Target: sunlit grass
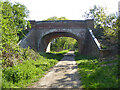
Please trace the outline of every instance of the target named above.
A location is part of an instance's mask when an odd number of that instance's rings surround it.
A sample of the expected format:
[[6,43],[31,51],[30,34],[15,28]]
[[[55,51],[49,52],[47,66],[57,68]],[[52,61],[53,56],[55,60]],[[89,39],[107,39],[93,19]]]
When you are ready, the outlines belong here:
[[98,63],[101,65],[106,64],[117,63],[118,63],[118,60],[116,59],[114,60],[109,61],[105,61]]
[[99,66],[101,65],[99,62],[98,58],[86,56],[81,56],[77,54],[76,53],[76,57],[75,58],[78,65],[78,70],[80,77],[81,83],[82,81],[82,86],[80,87],[85,88],[118,88],[118,76],[117,78],[118,70],[118,66],[116,65],[109,66],[103,67]]
[[49,53],[61,54],[63,55],[64,54],[70,51],[68,50],[63,50],[58,52],[54,51],[52,51]]

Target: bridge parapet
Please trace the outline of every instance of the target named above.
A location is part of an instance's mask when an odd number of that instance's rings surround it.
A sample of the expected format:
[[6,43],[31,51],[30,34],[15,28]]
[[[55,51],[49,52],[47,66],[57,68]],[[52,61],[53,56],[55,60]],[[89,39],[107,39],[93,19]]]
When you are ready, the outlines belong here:
[[87,19],[89,20],[62,20],[48,21],[33,21],[35,20],[30,21],[31,25],[32,28],[36,28],[39,29],[37,28],[42,29],[52,29],[54,28],[59,29],[57,28],[61,29],[66,28],[66,29],[81,28],[91,28],[93,31],[94,27],[94,21],[91,19]]

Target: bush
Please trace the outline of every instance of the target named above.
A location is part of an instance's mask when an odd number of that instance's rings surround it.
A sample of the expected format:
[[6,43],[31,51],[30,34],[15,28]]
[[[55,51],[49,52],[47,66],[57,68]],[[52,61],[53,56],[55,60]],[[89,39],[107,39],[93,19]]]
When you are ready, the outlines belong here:
[[19,31],[17,35],[19,36],[19,42],[24,36],[25,38],[25,35],[30,31],[26,30],[22,30],[20,33]]
[[[2,76],[2,87],[5,88],[10,88],[21,87],[25,87],[29,84],[35,81],[36,81],[41,78],[46,71],[51,67],[55,65],[62,57],[63,59],[63,55],[61,54],[56,54],[46,53],[48,54],[44,53],[40,53],[43,55],[40,55],[29,49],[30,53],[29,55],[26,56],[26,58],[30,58],[32,58],[33,57],[32,56],[30,57],[31,56],[28,56],[33,54],[33,56],[34,58],[34,55],[37,55],[37,58],[35,60],[31,59],[24,60],[20,63],[11,67],[7,67],[3,68],[2,73],[3,73]],[[25,52],[28,53],[28,51]]]

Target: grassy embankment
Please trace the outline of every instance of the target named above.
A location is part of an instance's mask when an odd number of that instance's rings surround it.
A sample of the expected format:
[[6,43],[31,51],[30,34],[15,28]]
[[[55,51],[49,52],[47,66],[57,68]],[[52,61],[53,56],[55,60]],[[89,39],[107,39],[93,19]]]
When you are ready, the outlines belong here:
[[[81,56],[77,54],[79,53],[75,53],[76,55],[75,59],[78,65],[78,70],[80,77],[81,83],[82,81],[82,86],[80,87],[85,88],[118,88],[119,84],[118,86],[119,83],[117,82],[120,81],[118,78],[119,70],[118,72],[118,61],[120,60],[116,59],[111,61],[105,61],[99,62],[101,61],[97,58],[95,57],[85,56]],[[105,64],[106,64],[106,66],[101,66]],[[113,63],[117,63],[117,64],[114,65]],[[108,64],[112,64],[113,65],[108,65]]]
[[57,52],[56,54],[48,53],[39,53],[39,55],[38,59],[34,60],[24,60],[23,62],[12,67],[8,67],[3,69],[2,72],[2,87],[5,88],[20,88],[23,87],[21,88],[25,87],[24,88],[31,84],[32,83],[37,81],[42,77],[43,77],[47,70],[49,69],[56,64],[57,64],[57,62],[63,58],[63,54],[67,53],[68,52],[67,50],[65,51]]

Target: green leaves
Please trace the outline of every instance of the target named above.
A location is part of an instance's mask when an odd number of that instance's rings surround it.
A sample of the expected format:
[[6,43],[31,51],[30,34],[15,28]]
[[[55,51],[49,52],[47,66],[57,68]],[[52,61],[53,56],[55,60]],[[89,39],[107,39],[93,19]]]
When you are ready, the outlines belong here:
[[99,25],[102,27],[106,26],[105,25],[104,26],[107,15],[106,11],[108,9],[106,8],[94,5],[93,8],[91,8],[87,13],[86,11],[84,16],[82,16],[86,19],[89,18],[94,19],[94,22],[95,28]]
[[[103,36],[105,38],[107,43],[109,44],[116,44],[118,40],[118,29],[119,31],[118,26],[119,25],[115,23],[117,23],[117,15],[113,13],[114,14],[108,14],[107,8],[99,6],[95,6],[97,5],[93,6],[93,8],[89,9],[89,11],[84,13],[86,14],[84,15],[85,19],[92,18],[90,19],[94,19],[94,30],[95,28],[94,32],[95,36],[99,39],[102,39]],[[113,42],[114,40],[114,43]]]
[[[48,54],[44,53],[40,53],[43,55],[38,55],[38,58],[36,60],[28,59],[24,61],[20,64],[18,64],[12,67],[3,68],[2,73],[2,82],[3,88],[11,88],[20,87],[24,88],[29,82],[29,84],[33,82],[34,80],[35,82],[37,78],[38,81],[48,69],[56,64],[63,56],[62,54],[58,54],[46,53]],[[37,54],[39,53],[35,53],[33,54]]]
[[3,3],[2,10],[2,29],[3,33],[2,35],[3,43],[7,41],[11,43],[17,44],[18,39],[17,35],[18,31],[20,31],[24,29],[27,25],[27,21],[25,19],[28,15],[28,11],[25,6],[20,4],[21,3],[17,3],[13,4],[8,1],[4,1]]
[[55,16],[54,16],[52,17],[51,17],[47,19],[43,20],[46,21],[50,21],[53,20],[51,21],[56,20],[70,20],[65,17],[61,17],[59,18]]
[[57,50],[55,51],[59,50],[57,51],[62,50],[68,50],[68,49],[72,50],[77,49],[77,40],[74,39],[69,37],[59,37],[61,38],[57,38],[53,40],[51,46],[51,50],[54,50],[52,51]]
[[[4,1],[3,3],[2,1],[2,14],[1,12],[2,16],[1,22],[2,24],[2,55],[4,60],[3,64],[5,64],[9,63],[14,62],[17,58],[20,52],[19,50],[20,50],[18,45],[17,45],[19,38],[19,36],[17,34],[23,30],[24,30],[27,25],[28,21],[24,19],[28,18],[27,17],[29,13],[29,12],[24,5],[23,5],[19,3],[12,4],[12,3],[8,1]],[[7,65],[5,66],[7,66],[10,65],[10,64],[9,64]],[[11,65],[11,67],[12,65],[11,63]],[[13,64],[14,66],[14,63]]]

